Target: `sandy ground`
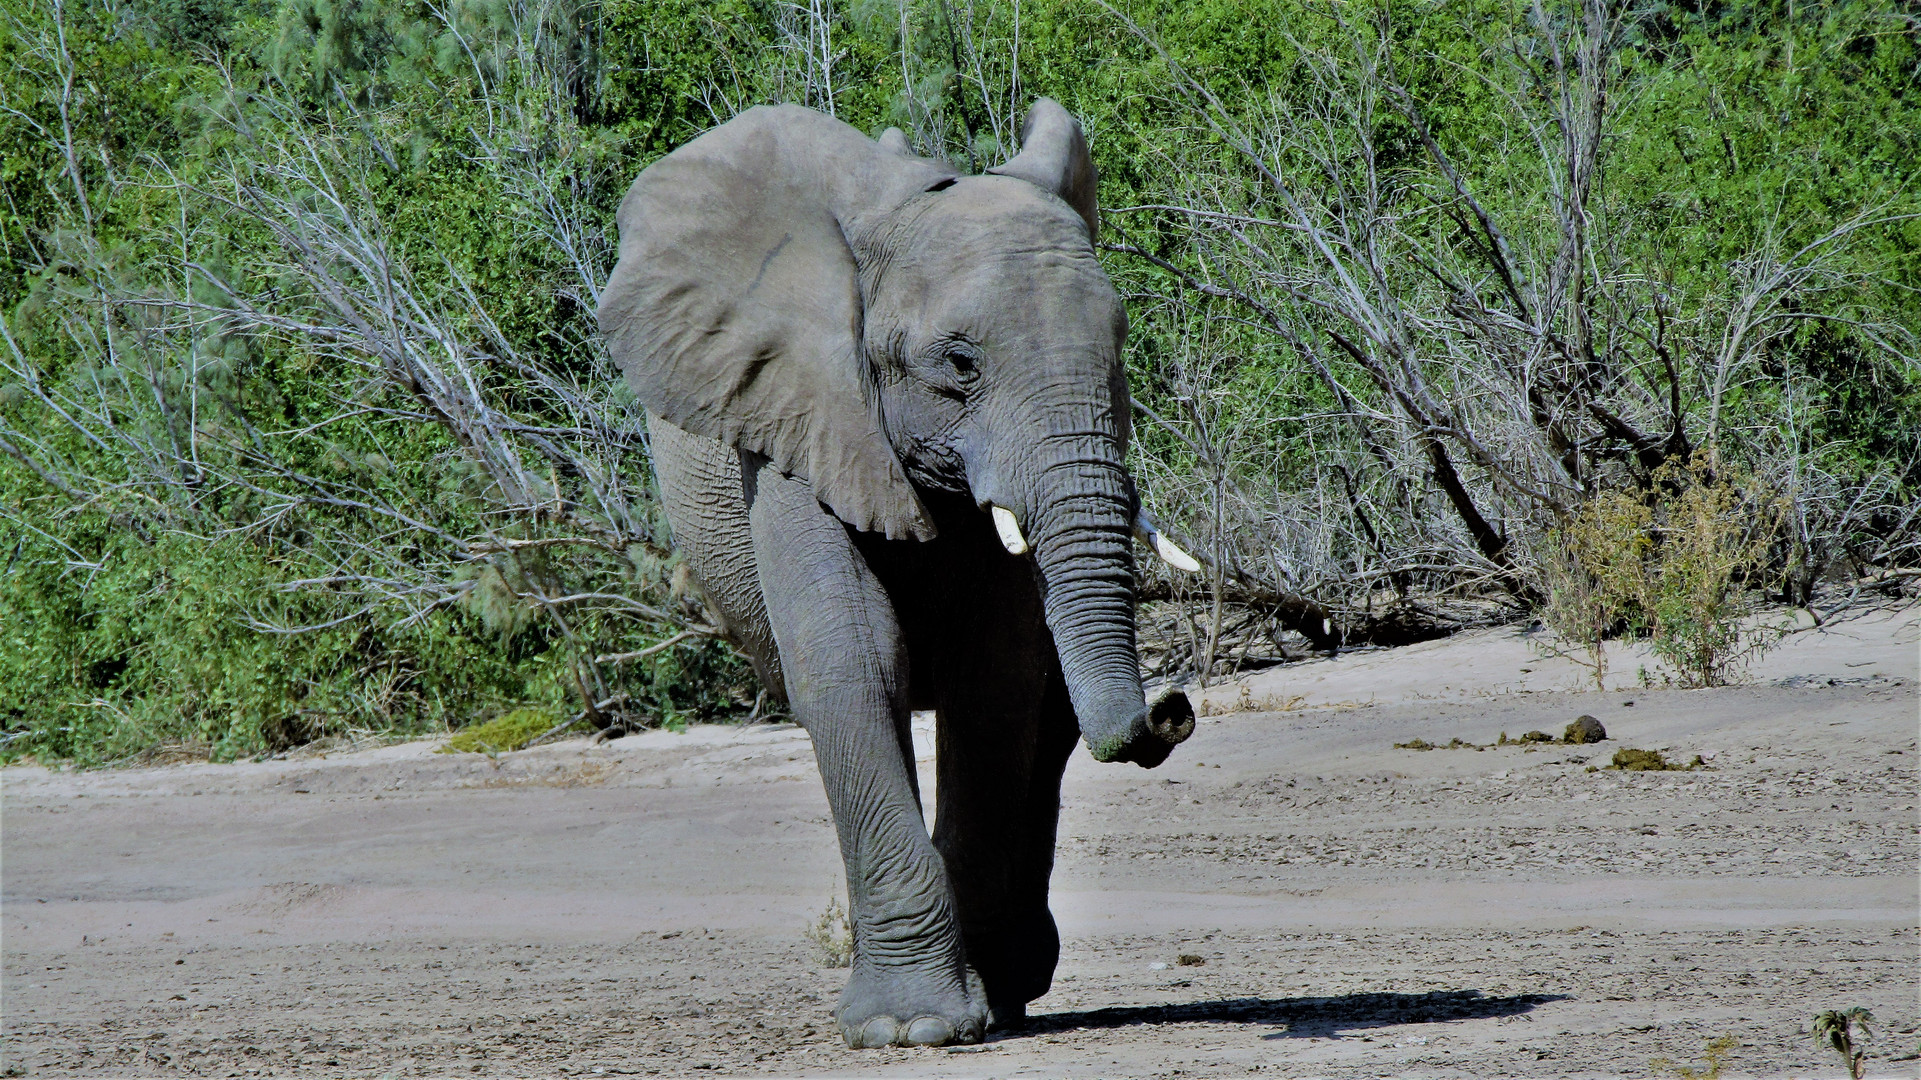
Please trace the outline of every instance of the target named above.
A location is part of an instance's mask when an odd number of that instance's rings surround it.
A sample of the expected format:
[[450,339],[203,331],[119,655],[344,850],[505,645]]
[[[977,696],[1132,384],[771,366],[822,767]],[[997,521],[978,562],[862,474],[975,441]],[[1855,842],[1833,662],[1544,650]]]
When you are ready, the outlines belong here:
[[[1868,1074],[1916,1077],[1921,1018],[1921,842],[1917,828],[1917,611],[1871,613],[1790,639],[1736,689],[1568,691],[1579,675],[1510,629],[1277,669],[1208,693],[1211,709],[1267,708],[1207,717],[1169,765],[1151,772],[1075,758],[1067,780],[1055,904],[1066,940],[1060,973],[1029,1027],[957,1050],[845,1051],[829,1019],[843,973],[823,967],[800,931],[839,889],[835,845],[805,736],[788,726],[645,734],[603,746],[577,741],[503,756],[439,755],[423,742],[311,760],[62,773],[25,765],[1,772],[4,1075],[535,1076],[777,1074],[876,1076],[1659,1076],[1702,1067],[1710,1039],[1735,1036],[1723,1076],[1842,1075],[1838,1059],[1812,1046],[1806,1024],[1820,1010],[1863,1005],[1879,1018]],[[1600,745],[1413,752],[1391,744],[1552,731],[1588,712],[1614,736]],[[1624,745],[1710,759],[1705,771],[1589,772]]]

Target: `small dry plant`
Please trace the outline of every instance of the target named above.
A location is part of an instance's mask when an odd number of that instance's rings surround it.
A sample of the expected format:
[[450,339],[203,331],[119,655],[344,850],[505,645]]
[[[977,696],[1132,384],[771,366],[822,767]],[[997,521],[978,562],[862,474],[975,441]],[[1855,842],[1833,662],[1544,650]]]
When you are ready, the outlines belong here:
[[1758,572],[1783,519],[1783,498],[1764,492],[1752,478],[1723,467],[1716,452],[1706,448],[1684,463],[1671,462],[1655,471],[1647,492],[1604,492],[1593,497],[1549,535],[1541,562],[1548,597],[1542,618],[1561,640],[1575,644],[1575,650],[1543,644],[1544,651],[1574,659],[1593,675],[1597,689],[1605,689],[1605,638],[1621,633],[1646,637],[1655,654],[1673,668],[1683,688],[1721,686],[1779,639],[1777,631],[1744,625],[1753,610],[1746,583]]
[[827,967],[838,968],[850,967],[853,957],[853,936],[848,913],[837,898],[830,898],[829,904],[803,932],[803,937],[817,950],[822,961]]
[[1702,1051],[1707,1063],[1705,1069],[1695,1069],[1664,1058],[1654,1059],[1649,1062],[1650,1071],[1659,1074],[1671,1074],[1683,1080],[1719,1080],[1726,1063],[1728,1053],[1739,1044],[1734,1035],[1723,1035],[1708,1042]]
[[1624,621],[1644,589],[1646,564],[1652,540],[1653,513],[1641,500],[1626,492],[1605,492],[1595,496],[1561,527],[1548,534],[1540,562],[1545,580],[1546,600],[1539,614],[1561,642],[1575,643],[1573,650],[1542,642],[1538,647],[1548,654],[1563,656],[1585,667],[1592,675],[1597,690],[1604,689],[1607,661],[1604,642]]
[[493,775],[474,783],[473,787],[493,789],[510,788],[554,788],[571,789],[602,784],[618,771],[617,763],[604,761],[586,761],[570,767],[556,764],[548,772],[511,775]]
[[1266,695],[1256,698],[1248,685],[1242,684],[1238,689],[1237,697],[1231,701],[1218,701],[1202,700],[1199,711],[1200,716],[1220,716],[1256,712],[1284,712],[1299,708],[1306,700],[1305,695]]
[[1854,1007],[1843,1011],[1829,1010],[1815,1016],[1812,1026],[1812,1036],[1817,1045],[1826,1046],[1842,1056],[1848,1067],[1850,1076],[1856,1080],[1862,1078],[1865,1051],[1857,1048],[1857,1042],[1865,1043],[1871,1039],[1870,1025],[1873,1021],[1872,1013],[1862,1007]]

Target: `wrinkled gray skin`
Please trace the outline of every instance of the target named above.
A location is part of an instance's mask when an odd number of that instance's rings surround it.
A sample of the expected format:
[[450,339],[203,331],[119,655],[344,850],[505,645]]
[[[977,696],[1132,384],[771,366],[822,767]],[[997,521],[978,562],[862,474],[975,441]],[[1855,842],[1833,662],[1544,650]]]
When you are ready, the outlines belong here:
[[[620,259],[598,313],[612,352],[649,411],[655,466],[675,538],[728,632],[810,735],[837,826],[848,882],[856,957],[837,1015],[850,1047],[974,1042],[1048,989],[1060,946],[1047,901],[1063,768],[1079,735],[1098,759],[1156,766],[1192,728],[1192,711],[1178,694],[1148,708],[1136,663],[1131,525],[1137,497],[1123,466],[1130,408],[1120,358],[1126,316],[1094,253],[1094,173],[1078,123],[1045,98],[1028,115],[1022,154],[990,175],[961,177],[945,164],[912,156],[896,130],[874,143],[841,122],[795,106],[753,109],[668,155],[639,176],[620,210]],[[907,720],[916,707],[938,710],[938,808],[932,839],[924,828]],[[1012,556],[996,537],[989,504],[1013,511],[1032,551]]]

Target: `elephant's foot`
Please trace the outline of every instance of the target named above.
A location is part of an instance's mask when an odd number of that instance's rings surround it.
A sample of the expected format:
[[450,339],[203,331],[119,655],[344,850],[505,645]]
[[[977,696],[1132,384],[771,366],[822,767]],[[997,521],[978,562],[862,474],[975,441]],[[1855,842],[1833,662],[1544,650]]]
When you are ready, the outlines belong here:
[[894,1046],[935,1046],[980,1043],[987,1026],[986,998],[971,969],[964,980],[925,969],[879,968],[856,960],[854,973],[843,992],[837,1018],[848,1046],[855,1049]]
[[988,1007],[987,1026],[990,1031],[1006,1031],[1024,1024],[1027,1017],[1027,1004],[1045,993],[1049,980],[1044,977],[1037,981],[1032,979],[1000,980],[989,984],[987,997]]
[[974,930],[966,935],[969,959],[979,971],[988,1005],[988,1029],[1004,1030],[1025,1021],[1027,1004],[1048,992],[1059,955],[1059,936],[1050,912],[1044,905],[1031,915],[999,919],[991,929]]

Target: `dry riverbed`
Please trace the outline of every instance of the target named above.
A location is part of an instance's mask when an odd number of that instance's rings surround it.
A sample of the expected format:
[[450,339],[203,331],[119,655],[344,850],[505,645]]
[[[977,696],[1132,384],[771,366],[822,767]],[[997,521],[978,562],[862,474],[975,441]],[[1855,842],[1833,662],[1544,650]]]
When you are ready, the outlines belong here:
[[[1065,938],[1060,974],[1029,1026],[961,1050],[847,1052],[829,1019],[843,973],[822,966],[801,930],[839,889],[833,834],[805,735],[788,726],[646,734],[603,745],[576,741],[503,756],[438,755],[429,741],[300,760],[65,773],[25,765],[3,771],[3,1063],[5,1075],[428,1076],[811,1074],[895,1076],[1678,1076],[1655,1059],[1703,1069],[1709,1040],[1734,1036],[1723,1076],[1839,1075],[1839,1059],[1812,1046],[1806,1024],[1820,1010],[1863,1005],[1879,1019],[1869,1075],[1916,1076],[1918,1026],[1917,613],[1912,610],[1871,613],[1790,639],[1741,688],[1573,692],[1574,670],[1543,662],[1513,629],[1286,667],[1208,693],[1211,709],[1274,709],[1209,716],[1168,764],[1151,772],[1075,758],[1067,779],[1055,903]],[[1560,730],[1581,713],[1599,717],[1613,738],[1598,745],[1411,751],[1392,744]],[[1589,771],[1626,745],[1708,763],[1694,772]]]

